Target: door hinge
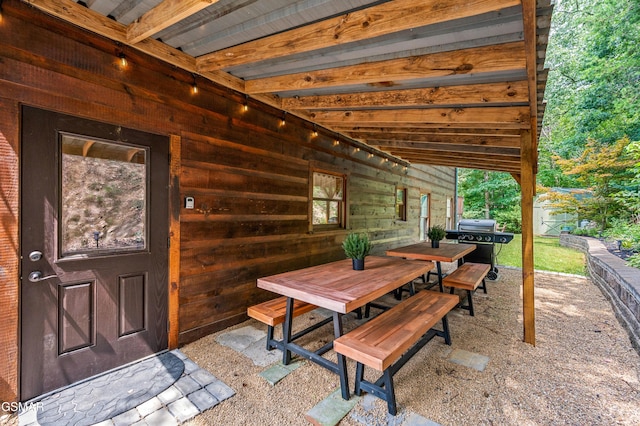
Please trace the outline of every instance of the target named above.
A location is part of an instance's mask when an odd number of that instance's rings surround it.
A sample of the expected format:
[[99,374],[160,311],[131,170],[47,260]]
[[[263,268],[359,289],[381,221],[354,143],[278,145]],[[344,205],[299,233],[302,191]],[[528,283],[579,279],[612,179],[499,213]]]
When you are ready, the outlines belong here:
[[170,237],[167,237],[167,248],[170,248],[170,244],[171,240]]

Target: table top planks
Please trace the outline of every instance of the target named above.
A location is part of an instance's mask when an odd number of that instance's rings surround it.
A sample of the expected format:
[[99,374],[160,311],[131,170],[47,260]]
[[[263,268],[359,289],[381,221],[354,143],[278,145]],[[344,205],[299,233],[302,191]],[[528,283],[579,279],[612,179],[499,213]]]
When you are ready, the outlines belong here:
[[347,259],[261,278],[257,280],[257,287],[279,294],[319,306],[340,313],[347,313],[370,302],[426,273],[434,267],[433,262],[417,262],[393,257],[369,256],[365,260],[365,268],[362,272],[353,270],[351,259]]
[[411,259],[431,261],[449,262],[453,262],[463,257],[476,249],[476,244],[441,243],[438,248],[433,248],[430,243],[418,243],[386,251],[387,256],[402,257],[402,258]]

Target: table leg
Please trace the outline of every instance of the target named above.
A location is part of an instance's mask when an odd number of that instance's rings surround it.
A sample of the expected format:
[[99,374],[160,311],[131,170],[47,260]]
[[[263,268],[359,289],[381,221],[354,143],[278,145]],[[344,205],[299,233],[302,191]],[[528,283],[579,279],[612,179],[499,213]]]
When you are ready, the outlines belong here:
[[291,353],[289,350],[289,345],[292,341],[291,336],[293,313],[293,298],[287,297],[285,317],[285,320],[282,325],[283,329],[283,356],[282,363],[287,366],[291,360]]
[[438,261],[436,263],[438,278],[439,288],[441,292],[444,292],[443,285],[443,277],[442,272],[441,263],[442,262]]
[[[350,394],[348,382],[348,378],[346,366],[346,360],[345,355],[337,354],[338,373],[340,378],[340,382],[342,394],[343,399],[349,400]],[[342,319],[343,314],[334,311],[333,316],[334,330],[334,334],[335,338],[339,338],[343,334],[343,330]]]

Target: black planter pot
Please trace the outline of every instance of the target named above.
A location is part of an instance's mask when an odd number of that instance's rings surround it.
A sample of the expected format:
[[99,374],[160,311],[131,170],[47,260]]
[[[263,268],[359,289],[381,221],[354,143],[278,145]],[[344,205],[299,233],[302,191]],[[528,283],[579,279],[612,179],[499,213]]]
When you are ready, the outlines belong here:
[[432,240],[431,243],[432,248],[439,248],[439,240]]
[[352,260],[353,270],[364,270],[364,259],[357,259],[353,258]]

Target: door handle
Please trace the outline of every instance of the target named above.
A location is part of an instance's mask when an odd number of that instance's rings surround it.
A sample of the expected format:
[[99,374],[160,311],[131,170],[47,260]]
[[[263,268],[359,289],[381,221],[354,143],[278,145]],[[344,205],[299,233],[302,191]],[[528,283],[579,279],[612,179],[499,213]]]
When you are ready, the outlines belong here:
[[45,276],[44,277],[41,271],[34,271],[29,274],[28,280],[34,283],[57,277],[57,275],[56,274]]

